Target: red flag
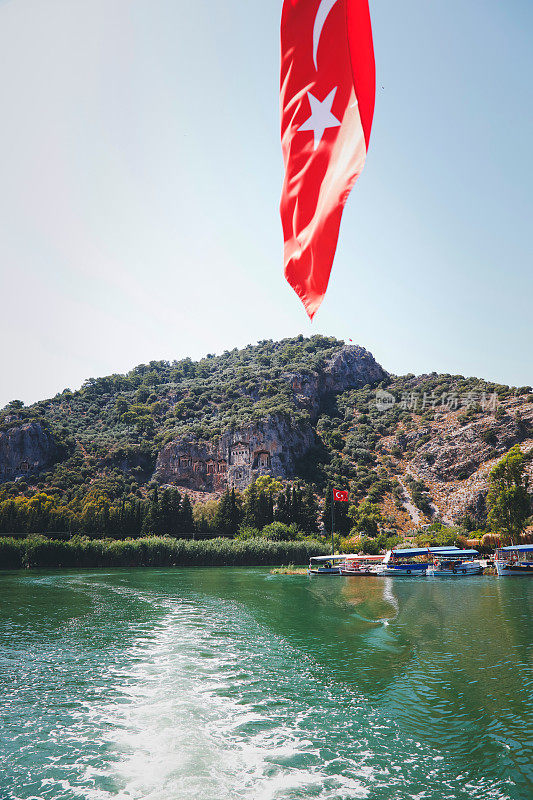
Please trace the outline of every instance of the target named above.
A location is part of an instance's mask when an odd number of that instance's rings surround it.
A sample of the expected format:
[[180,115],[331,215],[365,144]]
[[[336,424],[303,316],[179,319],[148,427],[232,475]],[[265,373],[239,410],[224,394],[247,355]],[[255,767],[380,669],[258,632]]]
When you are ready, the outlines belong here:
[[349,500],[349,494],[347,490],[342,490],[334,489],[334,493],[333,491],[335,501],[348,502]]
[[280,208],[284,235],[284,258],[285,276],[301,299],[310,317],[314,315],[326,292],[336,247],[343,208],[353,185],[363,169],[372,125],[375,96],[375,66],[368,0],[284,0],[281,25],[281,133],[285,172]]

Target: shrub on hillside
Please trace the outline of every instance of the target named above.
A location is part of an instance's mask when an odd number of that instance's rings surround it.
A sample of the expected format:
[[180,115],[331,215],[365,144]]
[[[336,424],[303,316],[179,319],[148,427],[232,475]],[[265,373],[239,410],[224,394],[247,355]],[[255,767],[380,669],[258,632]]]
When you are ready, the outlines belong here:
[[261,536],[267,540],[272,541],[294,541],[302,536],[298,531],[297,527],[293,524],[289,525],[278,521],[274,521],[262,529]]
[[415,543],[420,547],[429,546],[427,547],[449,546],[464,546],[466,539],[466,533],[462,528],[456,527],[449,527],[436,523],[427,530],[419,532],[415,539]]

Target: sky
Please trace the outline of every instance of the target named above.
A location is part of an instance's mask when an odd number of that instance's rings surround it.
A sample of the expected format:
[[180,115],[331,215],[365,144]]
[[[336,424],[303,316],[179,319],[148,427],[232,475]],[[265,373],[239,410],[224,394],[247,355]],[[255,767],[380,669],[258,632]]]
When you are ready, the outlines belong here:
[[385,368],[397,374],[437,371],[481,377],[515,385],[533,384],[532,261],[533,3],[523,0],[371,0],[377,72],[376,112],[367,162],[346,206],[329,291],[312,324],[283,275],[279,202],[283,173],[279,134],[279,24],[282,0],[112,0],[0,0],[0,407],[15,397],[28,403],[79,387],[86,378],[121,372],[154,359],[197,358],[263,340],[318,333],[351,340],[369,349]]

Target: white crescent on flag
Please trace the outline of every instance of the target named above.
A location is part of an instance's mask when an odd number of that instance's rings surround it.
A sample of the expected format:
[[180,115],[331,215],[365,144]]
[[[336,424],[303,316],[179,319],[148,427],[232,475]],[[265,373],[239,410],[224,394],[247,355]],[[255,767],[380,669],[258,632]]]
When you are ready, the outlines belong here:
[[318,9],[315,19],[313,31],[313,58],[316,70],[318,70],[317,57],[318,48],[323,27],[330,12],[335,4],[339,0],[322,0]]
[[334,497],[335,501],[348,501],[348,491],[344,490],[336,490],[338,489],[334,490]]

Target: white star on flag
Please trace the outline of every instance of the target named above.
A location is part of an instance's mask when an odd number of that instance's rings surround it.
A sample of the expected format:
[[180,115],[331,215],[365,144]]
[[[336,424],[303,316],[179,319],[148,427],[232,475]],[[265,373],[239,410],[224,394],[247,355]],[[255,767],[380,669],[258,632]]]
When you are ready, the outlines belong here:
[[331,112],[332,106],[337,89],[336,86],[323,101],[319,101],[311,92],[307,92],[311,109],[311,115],[298,130],[301,131],[313,131],[314,135],[314,151],[318,148],[324,133],[327,128],[339,127],[341,123]]

